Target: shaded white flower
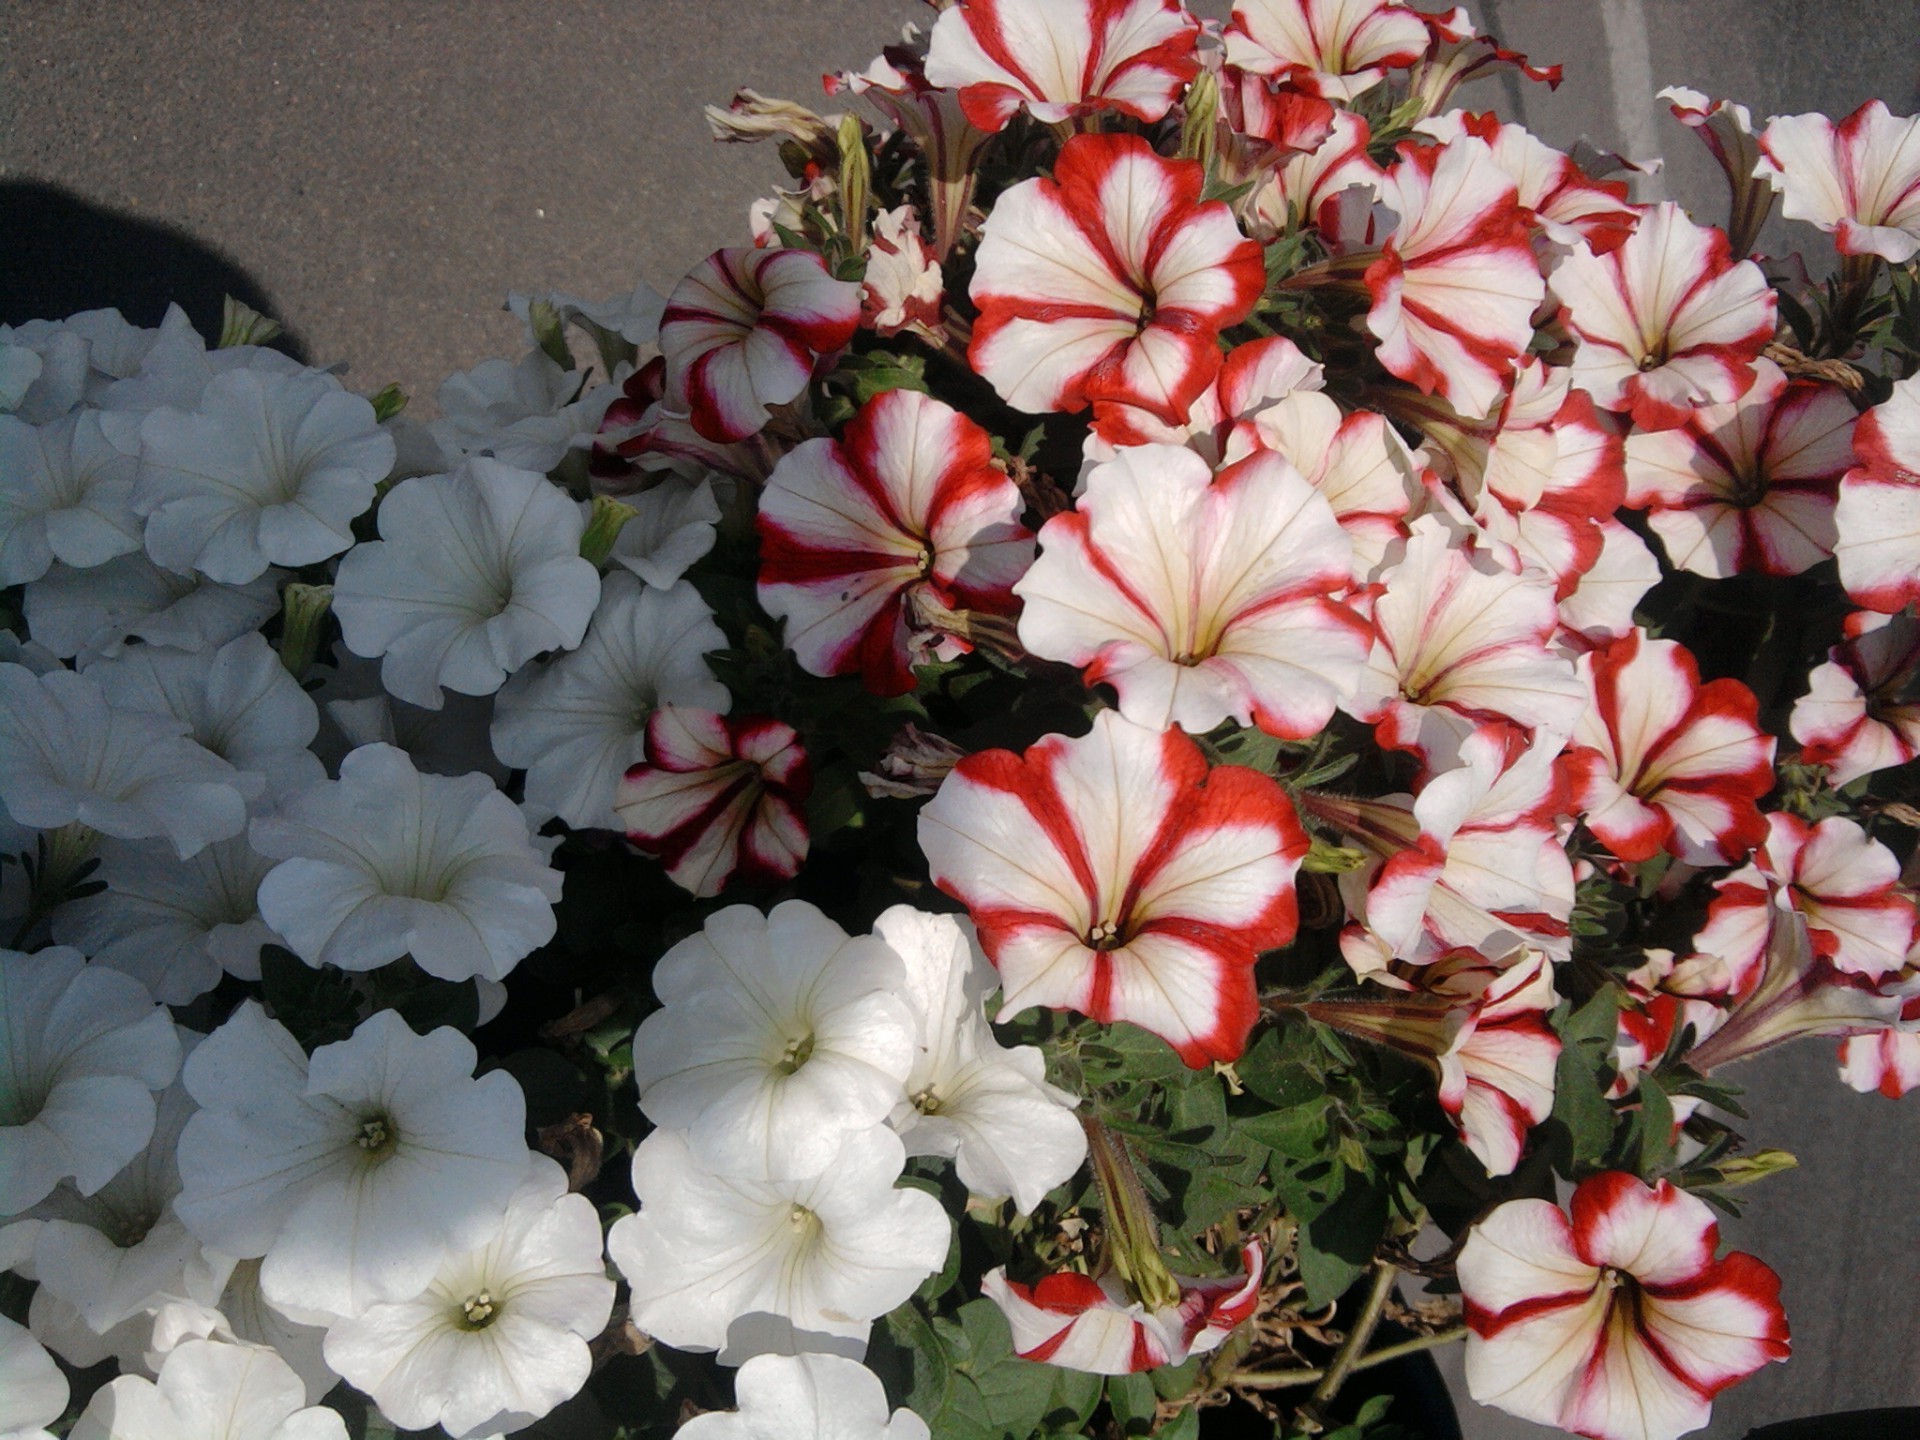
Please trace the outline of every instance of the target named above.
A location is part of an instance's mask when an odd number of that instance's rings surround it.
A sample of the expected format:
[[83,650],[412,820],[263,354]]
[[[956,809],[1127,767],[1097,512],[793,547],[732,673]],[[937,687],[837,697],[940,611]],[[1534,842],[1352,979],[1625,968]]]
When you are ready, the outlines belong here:
[[268,1301],[301,1317],[356,1315],[372,1304],[411,1297],[426,1288],[444,1257],[485,1243],[527,1171],[524,1096],[504,1070],[471,1078],[477,1055],[470,1041],[448,1026],[417,1036],[393,1010],[376,1011],[348,1040],[318,1047],[309,1060],[289,1032],[249,1001],[198,1047],[183,1071],[187,1089],[202,1107],[183,1130],[178,1157],[185,1184],[174,1209],[207,1246],[241,1258],[263,1257],[260,1286]]
[[98,1390],[72,1430],[72,1440],[346,1440],[348,1432],[340,1414],[324,1407],[307,1407],[300,1379],[273,1351],[260,1347],[193,1339],[170,1353],[156,1380],[124,1375]]
[[77,821],[116,838],[139,839],[165,835],[184,859],[213,841],[235,835],[245,824],[245,804],[234,768],[186,736],[184,721],[110,707],[99,684],[87,676],[61,670],[38,676],[20,665],[0,664],[0,801],[17,822],[46,830]]
[[774,1179],[810,1175],[835,1162],[843,1137],[882,1124],[901,1095],[916,1040],[913,1017],[899,994],[904,978],[901,962],[882,939],[851,936],[809,903],[788,900],[765,915],[750,906],[731,906],[709,917],[702,932],[675,944],[654,968],[654,988],[665,1007],[643,1021],[633,1041],[634,1071],[642,1108],[655,1123],[681,1130],[704,1162],[720,1169],[746,1168]]
[[577,437],[593,435],[612,392],[597,397],[581,397],[582,376],[561,366],[539,349],[533,349],[518,362],[491,359],[468,371],[455,373],[440,385],[436,398],[443,418],[427,426],[435,441],[451,456],[489,455],[510,466],[544,474],[559,465]]
[[61,1179],[71,1178],[81,1195],[95,1194],[147,1145],[155,1129],[155,1093],[168,1087],[180,1067],[180,1045],[169,1016],[135,980],[111,970],[87,965],[78,951],[53,946],[30,955],[0,949],[0,1218],[20,1214],[49,1194]]
[[556,1163],[537,1155],[528,1177],[513,1197],[498,1235],[472,1252],[448,1257],[421,1295],[400,1303],[377,1305],[327,1331],[326,1359],[351,1383],[370,1396],[390,1421],[409,1430],[439,1427],[455,1437],[520,1429],[580,1391],[592,1371],[588,1342],[600,1333],[610,1314],[616,1287],[606,1274],[599,1217],[590,1199],[567,1193],[567,1176]]
[[198,575],[180,575],[154,564],[144,553],[130,553],[83,571],[56,562],[43,577],[27,586],[24,609],[33,638],[63,658],[77,658],[81,666],[100,656],[118,654],[130,638],[190,651],[220,645],[258,627],[280,608],[279,590],[288,573],[274,568],[242,586],[221,585]]
[[422,773],[457,776],[479,771],[503,785],[511,772],[492,752],[489,735],[494,709],[493,696],[445,695],[439,709],[427,709],[389,696],[380,684],[380,662],[355,656],[342,645],[336,645],[331,670],[321,670],[316,696],[324,710],[324,721],[314,748],[332,774],[349,751],[365,745],[383,743],[405,750]]
[[1088,1143],[1072,1109],[1075,1097],[1046,1083],[1044,1054],[1035,1046],[1000,1047],[985,1017],[984,1002],[998,982],[964,919],[948,914],[929,914],[901,904],[881,914],[873,929],[902,960],[907,975],[903,996],[914,1012],[919,1032],[913,1067],[890,1122],[905,1142],[909,1156],[929,1155],[955,1159],[958,1176],[975,1195],[1012,1195],[1019,1213],[1030,1213],[1047,1192],[1073,1175],[1084,1161]]
[[736,1363],[758,1352],[832,1351],[857,1357],[863,1353],[872,1320],[907,1299],[944,1261],[952,1231],[939,1201],[922,1190],[893,1188],[905,1164],[904,1148],[890,1130],[878,1128],[851,1134],[833,1165],[811,1179],[778,1181],[750,1172],[718,1174],[699,1165],[680,1132],[658,1129],[635,1151],[632,1180],[641,1209],[613,1223],[607,1252],[632,1285],[632,1320],[661,1342],[683,1349],[720,1352],[721,1364]]
[[150,413],[141,426],[140,459],[132,497],[135,511],[147,517],[145,544],[155,562],[177,571],[198,570],[225,584],[256,579],[270,564],[298,566],[326,559],[353,545],[352,521],[374,503],[376,487],[393,467],[395,442],[378,427],[371,404],[318,371],[289,377],[245,369],[213,377],[191,413],[167,408]]
[[25,1327],[0,1314],[0,1440],[52,1440],[46,1428],[64,1414],[69,1400],[69,1383],[45,1348]]
[[667,301],[642,279],[628,295],[617,295],[601,301],[590,301],[559,291],[550,292],[540,297],[513,292],[508,293],[505,308],[524,322],[528,322],[532,300],[539,297],[552,306],[562,321],[587,323],[618,335],[630,344],[637,346],[649,344],[655,339],[661,314]]
[[647,717],[662,703],[725,711],[731,703],[727,689],[713,677],[704,656],[728,644],[710,609],[689,583],[658,591],[622,571],[607,575],[601,601],[581,647],[539,668],[530,667],[513,676],[499,693],[492,731],[493,748],[506,764],[526,770],[525,798],[531,810],[557,815],[572,827],[621,828],[612,808],[619,782],[628,768],[644,759]]
[[665,475],[649,489],[622,497],[636,511],[616,536],[610,559],[631,571],[651,587],[669,589],[691,565],[705,556],[712,548],[721,511],[714,484],[731,485],[727,477],[712,473],[700,479],[677,475]]
[[52,918],[54,939],[89,954],[95,962],[135,977],[164,1004],[182,1005],[215,988],[224,972],[248,981],[260,978],[259,949],[280,939],[259,914],[257,887],[275,863],[254,850],[243,835],[211,844],[183,862],[161,843],[106,841],[100,848],[100,867],[91,878],[105,885],[105,891],[65,903]]
[[45,366],[41,356],[28,347],[0,338],[0,411],[10,412],[18,408],[42,373]]
[[137,423],[124,417],[86,410],[39,427],[0,413],[0,584],[10,585],[38,579],[56,559],[76,567],[91,567],[140,548],[141,526],[129,503],[138,446]]
[[260,914],[306,963],[367,971],[409,954],[423,970],[441,979],[502,978],[518,961],[556,933],[552,907],[560,895],[561,877],[530,843],[524,815],[485,776],[421,776],[403,751],[376,744],[355,750],[342,762],[340,780],[322,783],[291,798],[278,814],[256,821],[249,838],[263,854],[281,861],[259,885]]
[[365,657],[383,656],[382,680],[391,694],[427,709],[439,708],[442,686],[468,695],[492,694],[509,674],[543,651],[578,646],[600,594],[600,572],[578,554],[585,526],[579,508],[540,475],[488,459],[472,459],[452,475],[415,477],[393,488],[379,512],[381,541],[360,543],[340,561],[333,602],[348,648]]
[[873,1440],[928,1440],[928,1424],[905,1406],[889,1414],[886,1392],[878,1377],[856,1361],[835,1354],[766,1355],[754,1356],[741,1367],[735,1379],[736,1411],[710,1411],[685,1422],[676,1433],[680,1440]]

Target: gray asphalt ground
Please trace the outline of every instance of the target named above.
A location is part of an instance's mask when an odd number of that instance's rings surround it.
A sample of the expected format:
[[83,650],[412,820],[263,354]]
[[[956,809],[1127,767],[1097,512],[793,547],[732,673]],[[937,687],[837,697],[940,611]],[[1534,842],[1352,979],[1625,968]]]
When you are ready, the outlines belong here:
[[[0,7],[0,274],[11,297],[30,255],[59,314],[217,275],[286,321],[316,363],[350,362],[350,383],[368,392],[394,380],[425,403],[448,372],[519,350],[518,325],[498,309],[509,288],[611,296],[646,276],[661,290],[714,247],[745,242],[745,206],[782,174],[769,150],[710,144],[700,110],[742,86],[813,102],[822,71],[861,65],[924,7],[909,0],[393,0],[155,1],[139,8],[68,0],[6,0]],[[1803,1168],[1755,1189],[1746,1217],[1724,1227],[1730,1245],[1758,1253],[1781,1273],[1797,1354],[1721,1398],[1709,1438],[1735,1440],[1757,1424],[1824,1412],[1920,1402],[1920,1102],[1853,1096],[1834,1080],[1831,1046],[1814,1041],[1733,1076],[1748,1085],[1752,1141],[1794,1151]],[[1666,153],[1669,166],[1641,195],[1679,199],[1707,221],[1723,219],[1718,173],[1652,92],[1679,83],[1748,103],[1757,117],[1817,109],[1838,117],[1875,95],[1909,115],[1920,99],[1920,0],[1480,0],[1469,7],[1483,27],[1540,61],[1564,61],[1568,79],[1556,94],[1492,81],[1463,97],[1476,108],[1495,106],[1559,145],[1583,135],[1636,156]],[[1551,1433],[1467,1403],[1450,1355],[1468,1440],[1522,1440]]]

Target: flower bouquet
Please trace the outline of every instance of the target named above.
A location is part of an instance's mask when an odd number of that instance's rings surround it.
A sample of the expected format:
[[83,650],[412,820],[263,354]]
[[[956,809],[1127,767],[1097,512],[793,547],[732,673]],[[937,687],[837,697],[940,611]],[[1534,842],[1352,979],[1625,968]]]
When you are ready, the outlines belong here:
[[[1873,102],[1839,123],[1666,92],[1727,173],[1727,227],[1628,199],[1635,162],[1555,149],[1470,103],[1477,79],[1559,80],[1472,26],[1392,0],[1243,0],[1220,27],[1167,0],[959,0],[827,90],[837,115],[746,92],[710,116],[718,139],[773,142],[790,182],[664,297],[512,296],[531,348],[448,379],[429,422],[272,350],[273,323],[235,304],[211,344],[176,310],[151,331],[104,310],[0,331],[0,916],[0,1435],[224,1440],[435,1434],[870,1440],[1423,1434],[1367,1372],[1458,1340],[1475,1399],[1599,1440],[1665,1440],[1703,1425],[1718,1391],[1789,1352],[1777,1277],[1756,1257],[1721,1251],[1713,1212],[1791,1161],[1737,1108],[1733,1063],[1796,1037],[1837,1037],[1842,1081],[1893,1097],[1920,1083],[1914,844],[1920,821],[1920,125]],[[1752,253],[1774,206],[1834,267]]]

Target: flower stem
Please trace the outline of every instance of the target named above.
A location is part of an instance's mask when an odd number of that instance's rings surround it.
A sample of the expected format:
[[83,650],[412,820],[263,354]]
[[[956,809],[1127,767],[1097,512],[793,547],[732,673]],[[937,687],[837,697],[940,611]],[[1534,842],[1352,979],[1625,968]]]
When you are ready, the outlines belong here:
[[[1465,1326],[1455,1326],[1426,1335],[1414,1337],[1373,1351],[1355,1361],[1349,1373],[1361,1371],[1401,1358],[1462,1340],[1467,1333]],[[1322,1381],[1329,1373],[1325,1369],[1304,1368],[1295,1370],[1267,1371],[1248,1370],[1235,1372],[1228,1377],[1228,1384],[1251,1389],[1274,1389],[1295,1387]]]
[[1397,1266],[1387,1259],[1375,1262],[1373,1281],[1362,1309],[1302,1411],[1317,1421],[1321,1409],[1333,1400],[1341,1387],[1362,1358],[1383,1314],[1398,1273]]

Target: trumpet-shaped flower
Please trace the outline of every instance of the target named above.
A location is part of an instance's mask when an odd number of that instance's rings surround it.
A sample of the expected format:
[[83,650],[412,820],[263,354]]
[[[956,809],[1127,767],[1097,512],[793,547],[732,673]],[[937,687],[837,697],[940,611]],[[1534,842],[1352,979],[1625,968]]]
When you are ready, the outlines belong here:
[[67,1409],[70,1393],[67,1378],[41,1343],[24,1326],[0,1314],[0,1435],[9,1440],[53,1440],[46,1427],[60,1419]]
[[770,407],[793,401],[805,388],[820,356],[843,348],[858,327],[863,299],[860,284],[833,279],[820,257],[808,251],[783,248],[724,248],[700,263],[675,287],[661,318],[658,340],[666,365],[666,396],[671,407],[690,416],[693,429],[708,441],[730,443],[758,433],[766,424]]
[[1511,177],[1500,167],[1486,142],[1469,134],[1444,145],[1404,145],[1383,183],[1382,202],[1400,221],[1364,278],[1373,301],[1365,324],[1381,343],[1377,354],[1383,367],[1429,394],[1440,394],[1463,415],[1481,418],[1497,406],[1516,365],[1533,339],[1532,315],[1546,293]]
[[1748,108],[1726,99],[1715,99],[1687,87],[1666,87],[1656,97],[1668,101],[1671,114],[1696,134],[1726,178],[1731,202],[1728,230],[1731,248],[1740,255],[1749,254],[1777,199],[1771,183],[1755,171],[1763,159]]
[[1622,860],[1644,861],[1664,847],[1687,863],[1710,865],[1736,863],[1766,839],[1767,827],[1754,802],[1772,788],[1774,741],[1756,724],[1757,700],[1745,685],[1728,677],[1700,684],[1695,657],[1676,641],[1649,639],[1638,629],[1579,658],[1579,674],[1592,699],[1573,733],[1568,752],[1576,806],[1588,828]]
[[536,347],[516,363],[500,358],[488,360],[471,370],[447,377],[435,395],[442,417],[429,425],[429,434],[448,458],[486,455],[514,468],[544,474],[559,465],[577,439],[595,432],[611,395],[581,396],[582,378]]
[[172,1350],[155,1380],[125,1374],[98,1390],[71,1431],[76,1440],[347,1440],[348,1430],[338,1411],[308,1405],[299,1376],[271,1350],[257,1346],[191,1339]]
[[1872,772],[1905,764],[1920,754],[1920,619],[1864,611],[1848,616],[1843,643],[1828,650],[1829,659],[1809,674],[1809,692],[1795,703],[1789,722],[1791,734],[1801,745],[1801,762],[1829,766],[1828,783],[1837,787]]
[[1428,52],[1429,34],[1423,15],[1397,0],[1237,0],[1225,33],[1227,63],[1250,73],[1280,77],[1302,91],[1340,102],[1350,101],[1381,81],[1389,70],[1408,68]]
[[941,268],[922,234],[915,207],[905,204],[873,216],[873,234],[866,251],[866,269],[862,282],[862,324],[884,339],[906,330],[939,344],[944,299],[944,283]]
[[1271,451],[1258,452],[1215,478],[1206,461],[1185,446],[1131,446],[1089,472],[1076,510],[1051,519],[1041,532],[1042,553],[1015,589],[1024,604],[1018,634],[1031,653],[1083,667],[1088,683],[1111,683],[1126,719],[1156,730],[1174,723],[1198,735],[1231,718],[1291,740],[1316,735],[1354,690],[1372,638],[1364,621],[1332,597],[1349,587],[1351,544],[1324,498],[1287,461]]
[[684,1422],[676,1433],[688,1440],[854,1440],[929,1440],[927,1423],[905,1407],[888,1412],[888,1397],[878,1377],[854,1360],[835,1354],[804,1353],[792,1356],[758,1355],[741,1367],[735,1379],[736,1411],[709,1411]]
[[374,503],[376,485],[390,473],[396,454],[394,441],[376,422],[371,404],[317,371],[288,376],[244,369],[214,376],[191,411],[156,409],[141,425],[140,460],[132,495],[133,508],[147,519],[144,543],[157,564],[182,572],[197,570],[222,583],[241,584],[255,579],[271,565],[301,566],[329,558],[353,545],[352,521]]
[[1347,231],[1346,217],[1369,212],[1378,196],[1385,172],[1369,155],[1371,132],[1366,120],[1350,111],[1335,109],[1327,138],[1311,151],[1288,155],[1259,182],[1244,204],[1251,232],[1264,241],[1306,226],[1316,229],[1330,244],[1339,241]]
[[1128,1020],[1161,1036],[1193,1067],[1240,1056],[1257,1009],[1251,966],[1259,952],[1290,941],[1298,919],[1293,881],[1309,841],[1284,793],[1268,777],[1235,765],[1209,770],[1199,748],[1178,729],[1157,733],[1102,711],[1087,737],[1047,736],[1022,756],[999,749],[960,761],[920,816],[919,836],[936,884],[965,903],[1001,976],[1007,1017],[1034,1005],[1076,1010],[1104,1023]]
[[523,1097],[517,1084],[504,1070],[472,1078],[477,1055],[470,1041],[447,1026],[419,1036],[392,1010],[377,1011],[346,1040],[321,1046],[309,1058],[285,1028],[249,1001],[196,1048],[183,1072],[186,1088],[202,1106],[182,1131],[178,1156],[184,1187],[173,1206],[190,1230],[211,1248],[239,1258],[263,1257],[260,1286],[270,1303],[304,1314],[352,1317],[374,1304],[409,1299],[424,1291],[446,1256],[476,1249],[496,1233],[511,1197],[527,1176]]
[[525,798],[533,811],[555,814],[572,827],[617,828],[613,804],[622,776],[643,757],[646,720],[663,703],[723,710],[731,703],[725,687],[714,678],[705,657],[728,644],[709,607],[689,583],[656,590],[624,572],[612,572],[605,579],[602,597],[581,647],[540,668],[522,669],[499,692],[491,734],[494,750],[507,765],[526,770]]
[[578,553],[585,525],[578,508],[542,476],[486,458],[473,458],[453,474],[416,477],[399,483],[383,500],[379,513],[381,540],[359,543],[340,563],[332,602],[348,648],[358,655],[383,658],[382,681],[392,695],[429,710],[441,707],[443,687],[468,695],[493,694],[508,675],[544,650],[575,648],[583,637],[601,590],[598,570]]
[[599,1216],[586,1196],[568,1194],[565,1171],[544,1156],[535,1156],[529,1175],[512,1197],[496,1235],[472,1251],[448,1255],[424,1290],[412,1299],[377,1305],[329,1328],[324,1349],[329,1364],[376,1403],[389,1421],[411,1430],[438,1426],[452,1436],[483,1435],[521,1428],[580,1391],[592,1370],[588,1342],[599,1334],[608,1319],[616,1286],[606,1275]]
[[1488,142],[1495,163],[1515,182],[1518,203],[1529,224],[1537,229],[1535,254],[1545,254],[1549,245],[1567,247],[1583,242],[1595,254],[1604,254],[1618,247],[1637,225],[1640,211],[1626,200],[1628,187],[1621,181],[1595,181],[1583,173],[1568,154],[1549,146],[1517,124],[1502,122],[1495,114],[1454,111],[1421,121],[1415,128],[1445,145],[1470,134]]
[[650,587],[666,591],[712,549],[721,512],[716,493],[716,481],[723,487],[728,484],[726,477],[711,473],[696,479],[677,475],[654,475],[650,487],[636,494],[626,494],[624,502],[637,511],[617,533],[609,560],[630,571]]
[[180,1067],[181,1047],[169,1016],[136,981],[113,970],[87,964],[79,951],[53,946],[31,954],[0,950],[0,1147],[0,1217],[14,1217],[39,1202],[64,1178],[71,1178],[80,1195],[94,1195],[149,1144],[156,1122],[155,1093],[168,1087]]
[[17,822],[44,830],[78,822],[115,838],[136,839],[165,836],[183,859],[238,832],[246,823],[241,779],[233,767],[189,738],[185,721],[110,706],[97,680],[63,669],[37,676],[22,665],[0,664],[0,802]]
[[644,1020],[633,1040],[634,1072],[642,1109],[655,1123],[682,1131],[699,1160],[719,1172],[745,1171],[780,1180],[817,1174],[832,1162],[845,1136],[877,1126],[894,1110],[914,1059],[915,1017],[901,996],[906,979],[901,960],[882,939],[850,936],[810,904],[790,900],[766,915],[748,906],[731,906],[709,917],[702,931],[672,947],[654,969],[654,988],[664,1007]]
[[897,1099],[890,1123],[907,1145],[909,1156],[932,1155],[953,1158],[958,1176],[974,1195],[1011,1195],[1020,1214],[1030,1213],[1049,1191],[1076,1173],[1087,1155],[1086,1135],[1072,1111],[1075,1098],[1047,1083],[1043,1053],[1034,1046],[1000,1047],[984,1015],[984,1003],[996,980],[965,921],[953,916],[927,914],[903,905],[882,912],[873,930],[904,962],[906,982],[902,992],[916,1021],[917,1041],[903,1099]]
[[1853,437],[1860,465],[1842,479],[1833,518],[1838,534],[1834,547],[1843,586],[1856,604],[1890,614],[1920,600],[1920,501],[1920,376],[1897,382],[1888,400],[1860,418]]
[[1000,196],[984,229],[970,293],[980,312],[969,351],[970,362],[1010,405],[1029,412],[1078,410],[1090,402],[1119,401],[1148,409],[1170,424],[1184,423],[1192,402],[1213,383],[1221,365],[1217,334],[1248,315],[1266,283],[1260,248],[1240,233],[1227,206],[1200,200],[1205,179],[1197,162],[1163,159],[1141,138],[1128,135],[1079,135],[1063,146],[1051,178],[1026,179]]
[[1604,256],[1576,247],[1552,270],[1551,287],[1574,339],[1573,380],[1605,409],[1628,414],[1642,430],[1671,429],[1685,422],[1698,406],[1733,403],[1751,388],[1758,374],[1752,363],[1776,331],[1775,299],[1756,263],[1732,258],[1724,232],[1695,225],[1670,201],[1648,209],[1632,237]]
[[1512,1414],[1599,1440],[1669,1440],[1707,1423],[1712,1397],[1769,1362],[1788,1358],[1787,1325],[1778,1300],[1779,1278],[1755,1257],[1736,1252],[1717,1259],[1718,1229],[1709,1206],[1663,1179],[1651,1188],[1631,1175],[1609,1171],[1581,1183],[1571,1201],[1571,1217],[1544,1199],[1505,1202],[1471,1230],[1458,1264],[1468,1328],[1466,1369],[1469,1392],[1476,1399]]
[[339,780],[321,783],[291,798],[276,814],[256,821],[249,837],[258,851],[281,862],[259,883],[260,914],[309,965],[366,971],[408,955],[426,972],[446,980],[501,979],[525,956],[556,933],[552,907],[561,894],[561,877],[532,845],[522,812],[484,776],[445,777],[419,774],[404,751],[381,744],[360,747],[342,761]]
[[1285,337],[1271,337],[1234,347],[1226,354],[1216,383],[1194,400],[1184,424],[1170,424],[1150,410],[1122,402],[1102,402],[1094,406],[1093,432],[1083,444],[1083,456],[1088,465],[1116,460],[1124,447],[1154,444],[1186,445],[1216,468],[1225,462],[1237,439],[1268,409],[1293,395],[1318,392],[1324,387],[1324,369]]
[[736,1363],[758,1352],[821,1351],[862,1356],[872,1320],[907,1299],[945,1261],[951,1226],[937,1199],[921,1190],[894,1188],[905,1164],[904,1148],[890,1130],[880,1127],[849,1134],[835,1162],[814,1177],[779,1181],[755,1171],[714,1172],[698,1164],[680,1132],[658,1129],[634,1152],[633,1185],[641,1209],[615,1222],[607,1237],[608,1254],[632,1286],[632,1318],[646,1333],[677,1348],[721,1352],[722,1363]]
[[1835,247],[1843,255],[1875,255],[1894,265],[1904,264],[1920,252],[1920,118],[1894,117],[1884,102],[1875,98],[1836,123],[1820,113],[1772,117],[1759,139],[1760,156],[1755,172],[1783,196],[1783,214],[1833,234]]
[[[1879,1093],[1890,1099],[1897,1099],[1920,1088],[1920,1029],[1887,1029],[1871,1034],[1849,1036],[1840,1043],[1840,1078],[1852,1089],[1861,1093]],[[1910,1002],[1902,1019],[1910,1024],[1920,1020],[1920,1008]]]
[[820,675],[859,673],[868,689],[883,696],[903,693],[914,686],[913,663],[926,658],[939,637],[926,633],[916,618],[915,599],[924,590],[946,608],[1006,614],[1014,608],[1011,588],[1032,559],[1032,536],[1019,522],[1025,503],[1013,481],[993,465],[989,435],[967,417],[922,392],[901,389],[884,392],[863,406],[839,438],[807,440],[780,460],[762,491],[757,521],[760,539],[759,599],[769,614],[786,622],[785,642],[805,671]]
[[12,585],[39,579],[56,559],[77,569],[89,568],[140,548],[141,524],[131,508],[131,496],[138,449],[138,421],[130,417],[88,410],[39,426],[28,425],[12,415],[0,414],[0,584]]
[[32,637],[62,658],[77,658],[82,667],[98,656],[119,654],[130,639],[192,651],[221,645],[257,628],[280,608],[280,589],[289,572],[272,568],[242,587],[219,584],[201,575],[180,575],[154,564],[144,553],[128,553],[86,570],[55,563],[43,577],[27,586],[24,607]]
[[1200,67],[1195,47],[1201,24],[1176,0],[963,0],[940,15],[931,32],[924,70],[930,84],[957,89],[967,119],[984,132],[998,132],[1023,105],[1036,119],[1052,124],[1110,108],[1148,123],[1162,119]]
[[759,885],[793,877],[806,857],[809,841],[802,807],[812,788],[811,768],[795,730],[767,717],[725,717],[709,711],[671,705],[655,710],[647,722],[645,760],[629,769],[617,790],[613,811],[632,844],[661,859],[671,879],[698,897],[712,897],[736,880]]
[[1815,381],[1789,381],[1774,363],[1762,357],[1754,362],[1759,377],[1751,390],[1734,403],[1699,408],[1677,429],[1629,434],[1625,446],[1629,507],[1648,509],[1648,520],[1675,567],[1717,579],[1736,573],[1798,575],[1831,554],[1837,535],[1833,514],[1841,477],[1855,462],[1852,438],[1858,413],[1844,390]]

